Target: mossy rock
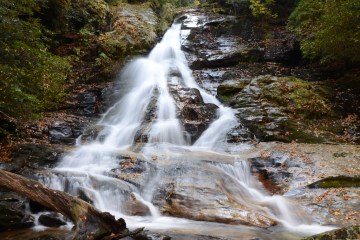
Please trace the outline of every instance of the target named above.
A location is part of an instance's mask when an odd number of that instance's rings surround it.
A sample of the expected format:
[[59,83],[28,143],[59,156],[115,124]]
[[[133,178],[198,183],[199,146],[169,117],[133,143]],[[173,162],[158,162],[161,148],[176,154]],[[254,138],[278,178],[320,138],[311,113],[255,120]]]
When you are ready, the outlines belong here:
[[356,187],[360,187],[360,176],[331,176],[333,177],[328,177],[326,178],[313,183],[308,186],[310,188],[339,188]]
[[334,108],[329,99],[334,96],[333,90],[328,87],[315,82],[310,82],[294,77],[279,77],[267,75],[263,75],[252,79],[250,82],[225,82],[218,87],[218,96],[222,101],[229,102],[229,105],[239,109],[239,118],[247,128],[255,134],[257,138],[263,141],[299,142],[308,143],[338,142],[343,140],[337,137],[342,134],[343,128],[338,124]]
[[330,240],[341,239],[346,240],[359,239],[360,231],[360,226],[349,226],[343,228],[330,231],[319,234],[302,239],[305,240]]
[[298,116],[309,119],[314,119],[333,116],[334,114],[329,98],[332,94],[332,90],[330,88],[323,86],[294,77],[272,77],[266,76],[258,80],[259,84],[262,88],[261,97],[275,104],[286,107],[286,111]]
[[144,52],[148,50],[154,42],[157,36],[156,31],[158,20],[156,15],[151,8],[149,4],[134,5],[122,3],[112,8],[112,13],[114,17],[114,23],[113,21],[112,31],[102,34],[99,38],[100,48],[105,55],[113,59],[117,59],[124,58],[124,56]]
[[249,84],[250,80],[241,80],[237,81],[227,81],[219,85],[217,89],[217,96],[221,101],[226,102],[230,100],[230,99],[241,91]]

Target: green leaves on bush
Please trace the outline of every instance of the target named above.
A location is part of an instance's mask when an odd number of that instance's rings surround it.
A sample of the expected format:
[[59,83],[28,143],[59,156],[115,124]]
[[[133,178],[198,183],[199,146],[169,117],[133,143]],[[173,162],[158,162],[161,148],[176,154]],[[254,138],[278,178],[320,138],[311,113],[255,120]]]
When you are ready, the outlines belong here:
[[273,13],[269,8],[275,4],[275,0],[267,0],[263,1],[259,0],[250,0],[250,7],[249,7],[254,17],[270,17],[274,18],[278,16],[277,15]]
[[14,117],[28,118],[39,111],[52,107],[60,101],[64,93],[64,83],[70,71],[70,67],[68,63],[65,59],[54,55],[49,51],[48,46],[44,43],[46,31],[34,15],[40,8],[42,1],[32,0],[20,0],[15,3],[11,1],[0,0],[0,14],[2,17],[0,22],[0,111]]
[[334,0],[330,1],[326,0],[301,0],[289,19],[288,26],[301,38],[301,48],[305,56],[314,60],[320,59],[323,63],[329,63],[333,61],[347,63],[360,63],[360,24],[360,1],[356,0]]

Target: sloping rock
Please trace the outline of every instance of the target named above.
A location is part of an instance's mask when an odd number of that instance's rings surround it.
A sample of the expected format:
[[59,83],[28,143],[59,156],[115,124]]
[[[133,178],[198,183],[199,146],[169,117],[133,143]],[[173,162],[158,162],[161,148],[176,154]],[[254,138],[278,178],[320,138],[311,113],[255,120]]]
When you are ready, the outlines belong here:
[[[257,145],[255,149],[244,152],[240,154],[240,158],[247,158],[251,164],[253,174],[257,175],[259,179],[269,191],[278,194],[282,194],[296,202],[307,215],[312,216],[312,221],[324,225],[331,225],[344,226],[357,224],[359,212],[359,202],[360,190],[357,184],[358,178],[360,174],[359,161],[360,148],[355,145],[304,144],[294,144],[276,143],[261,143]],[[326,188],[319,188],[323,182]]]

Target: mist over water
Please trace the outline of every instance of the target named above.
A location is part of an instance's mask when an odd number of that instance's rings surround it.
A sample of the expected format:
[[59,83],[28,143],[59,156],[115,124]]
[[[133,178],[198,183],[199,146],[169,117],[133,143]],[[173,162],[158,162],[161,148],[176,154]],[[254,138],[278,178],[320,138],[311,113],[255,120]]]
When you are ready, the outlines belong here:
[[[226,137],[228,132],[239,124],[234,112],[231,108],[223,106],[215,97],[201,88],[194,79],[188,65],[180,44],[181,24],[174,24],[166,33],[161,42],[156,45],[147,58],[140,58],[132,61],[125,67],[120,79],[129,83],[129,91],[104,114],[97,125],[104,127],[93,142],[80,146],[63,158],[59,165],[53,169],[51,177],[43,179],[44,183],[52,188],[65,191],[75,195],[85,196],[98,210],[110,212],[117,217],[123,217],[130,228],[135,227],[143,227],[156,230],[168,230],[185,233],[190,232],[194,234],[204,232],[211,234],[236,238],[240,234],[255,232],[261,236],[266,236],[265,230],[241,226],[234,226],[217,223],[203,222],[171,217],[162,216],[159,209],[151,203],[157,187],[162,178],[161,165],[166,165],[175,160],[180,164],[202,164],[203,169],[211,169],[217,172],[218,181],[224,178],[232,180],[228,184],[224,184],[222,190],[240,204],[275,219],[284,228],[294,231],[305,231],[309,234],[329,230],[316,225],[312,225],[298,214],[296,209],[291,209],[286,199],[281,196],[270,196],[254,176],[252,176],[247,162],[237,158],[236,154],[226,153]],[[181,86],[198,89],[205,103],[210,103],[218,105],[217,117],[192,146],[178,116],[176,103],[170,90]],[[113,170],[118,168],[121,160],[118,156],[135,148],[139,150],[135,153],[149,163],[145,168],[150,168],[150,161],[160,165],[150,172],[147,184],[144,188],[139,188],[134,184],[115,178],[112,174]],[[125,210],[129,198],[149,208],[150,216],[132,216]],[[145,115],[152,101],[156,101],[155,118],[147,122]],[[135,142],[135,136],[141,131],[147,136],[147,143],[140,144]],[[177,77],[174,84],[174,71]],[[204,159],[211,162],[203,162]],[[245,144],[244,148],[250,147]]]

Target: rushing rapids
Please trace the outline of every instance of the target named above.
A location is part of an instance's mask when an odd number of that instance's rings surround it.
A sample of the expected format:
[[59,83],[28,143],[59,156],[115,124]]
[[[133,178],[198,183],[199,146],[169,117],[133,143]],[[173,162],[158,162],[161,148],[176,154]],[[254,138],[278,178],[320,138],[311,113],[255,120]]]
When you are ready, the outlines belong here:
[[[181,234],[194,234],[216,236],[234,239],[240,239],[258,237],[270,239],[279,236],[296,239],[300,236],[324,231],[331,228],[314,225],[282,196],[269,194],[251,173],[248,163],[238,158],[235,152],[252,146],[245,144],[239,144],[235,147],[226,143],[227,133],[240,124],[231,108],[223,106],[215,97],[200,87],[195,81],[187,64],[185,56],[181,49],[181,36],[185,38],[189,30],[181,30],[181,24],[175,23],[166,33],[161,41],[151,52],[147,58],[140,58],[133,61],[123,70],[120,80],[128,85],[128,90],[104,115],[97,124],[103,128],[92,142],[78,145],[77,149],[65,156],[57,167],[52,170],[51,177],[42,179],[44,183],[55,189],[62,190],[81,197],[91,203],[100,210],[109,212],[118,217],[124,218],[130,228],[145,227],[150,230],[171,232]],[[217,117],[193,143],[178,116],[178,108],[181,103],[175,101],[174,94],[186,88],[198,90],[205,104],[217,104]],[[125,160],[131,164],[138,163],[142,171],[129,174],[142,174],[141,180],[137,180],[123,173]],[[164,200],[171,191],[164,191],[171,186],[180,190],[176,194],[188,198],[188,202],[182,202],[181,198],[170,201]],[[151,101],[156,103],[151,117],[146,116],[149,111]],[[146,141],[140,142],[135,140],[139,133]],[[276,225],[272,230],[264,229]],[[170,208],[180,209],[177,213]],[[212,201],[221,203],[214,206]]]

